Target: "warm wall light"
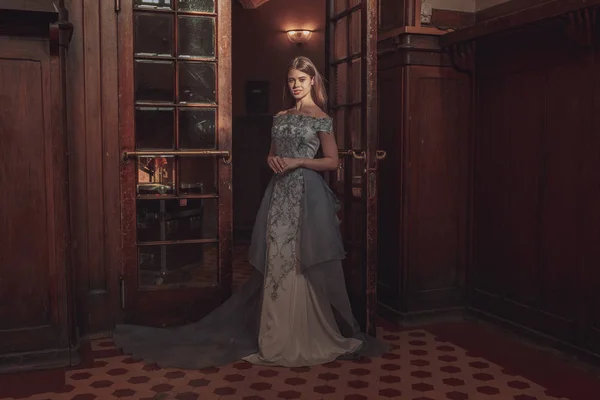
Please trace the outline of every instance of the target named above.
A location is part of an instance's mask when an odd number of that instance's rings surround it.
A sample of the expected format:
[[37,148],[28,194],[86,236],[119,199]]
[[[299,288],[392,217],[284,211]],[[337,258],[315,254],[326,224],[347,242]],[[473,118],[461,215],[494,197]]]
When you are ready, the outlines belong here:
[[296,44],[303,44],[307,43],[310,38],[312,34],[312,31],[308,30],[287,30],[287,35],[290,41]]

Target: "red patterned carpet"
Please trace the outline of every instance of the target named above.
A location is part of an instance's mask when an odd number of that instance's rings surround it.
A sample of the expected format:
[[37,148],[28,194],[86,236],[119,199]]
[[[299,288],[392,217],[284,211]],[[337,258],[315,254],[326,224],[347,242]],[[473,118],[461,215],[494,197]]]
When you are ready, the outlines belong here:
[[561,361],[550,354],[522,344],[492,330],[470,322],[456,322],[405,330],[383,324],[378,334],[393,345],[393,350],[382,358],[339,362],[308,368],[270,368],[239,362],[225,367],[202,370],[164,369],[135,360],[116,349],[111,340],[97,340],[87,344],[83,364],[72,370],[47,371],[0,376],[0,398],[50,399],[54,400],[129,399],[161,400],[216,399],[234,400],[301,399],[313,400],[324,399],[356,400],[393,399],[425,400],[430,399],[512,399],[517,400],[550,399],[595,400],[600,392],[600,381],[590,373]]
[[[220,368],[201,370],[162,369],[133,359],[116,348],[110,339],[96,340],[84,345],[81,364],[69,370],[61,369],[6,375],[0,375],[0,399],[71,400],[109,400],[113,399],[178,400],[242,400],[296,399],[369,400],[380,399],[439,400],[535,400],[550,399],[593,400],[600,399],[600,378],[576,365],[563,361],[551,353],[539,350],[497,330],[476,323],[460,321],[408,328],[401,328],[382,322],[377,335],[392,344],[392,351],[381,358],[339,362],[308,368],[269,368],[240,362]],[[244,263],[246,246],[235,246],[234,284],[237,288],[250,274],[251,268]]]

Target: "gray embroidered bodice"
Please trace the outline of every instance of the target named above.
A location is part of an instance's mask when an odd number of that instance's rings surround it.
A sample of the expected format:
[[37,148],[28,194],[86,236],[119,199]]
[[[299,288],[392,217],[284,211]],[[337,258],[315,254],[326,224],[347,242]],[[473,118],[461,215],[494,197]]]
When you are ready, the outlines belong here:
[[[301,206],[301,201],[304,191],[304,182],[302,169],[295,169],[282,174],[274,175],[272,196],[270,200],[267,227],[267,246],[265,280],[265,290],[270,291],[270,296],[273,301],[277,299],[281,290],[285,290],[285,283],[290,273],[300,266],[298,250],[301,226],[300,221],[304,211]],[[320,145],[319,132],[332,132],[332,118],[320,118],[297,114],[281,114],[274,117],[271,138],[275,146],[275,154],[281,157],[290,158],[314,158]]]
[[275,144],[276,155],[289,158],[314,158],[320,145],[320,141],[317,132],[332,132],[332,119],[328,117],[315,117],[299,114],[281,114],[274,117],[272,132],[272,139]]

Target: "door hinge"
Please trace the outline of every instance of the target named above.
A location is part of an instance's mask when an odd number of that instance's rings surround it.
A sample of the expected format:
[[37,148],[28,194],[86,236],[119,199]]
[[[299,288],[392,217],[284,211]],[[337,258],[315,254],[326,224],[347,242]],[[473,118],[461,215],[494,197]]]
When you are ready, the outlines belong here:
[[126,295],[125,286],[125,281],[123,277],[121,277],[119,282],[120,286],[120,299],[121,309],[124,310],[126,305],[125,302]]
[[114,0],[114,7],[116,13],[117,11],[117,13],[121,11],[121,0]]

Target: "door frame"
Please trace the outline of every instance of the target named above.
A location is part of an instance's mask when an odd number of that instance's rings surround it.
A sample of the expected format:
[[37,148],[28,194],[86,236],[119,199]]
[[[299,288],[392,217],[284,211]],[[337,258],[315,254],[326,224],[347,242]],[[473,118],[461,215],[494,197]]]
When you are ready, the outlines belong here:
[[[137,304],[148,306],[155,300],[151,290],[139,290],[136,232],[136,161],[127,162],[119,156],[121,160],[120,171],[121,232],[122,249],[120,279],[120,312],[119,321],[155,325],[152,314],[133,316]],[[162,290],[164,300],[185,302],[192,291],[203,290],[208,301],[201,304],[195,304],[194,314],[196,318],[207,313],[232,294],[232,257],[233,235],[232,212],[232,163],[217,162],[218,168],[218,279],[218,286],[169,290]],[[133,0],[121,0],[117,22],[118,38],[119,110],[119,138],[121,155],[135,150],[134,47],[134,13]],[[230,152],[230,161],[232,149],[232,72],[231,38],[232,0],[215,0],[216,10],[215,44],[217,72],[216,81],[217,101],[215,107],[217,111],[216,149]],[[187,322],[179,319],[175,324]],[[165,325],[164,321],[158,321],[158,325]]]
[[[364,283],[365,316],[364,327],[367,333],[374,335],[376,330],[377,298],[377,242],[378,232],[377,227],[378,209],[377,191],[378,177],[378,164],[385,156],[385,152],[378,150],[377,85],[378,0],[346,0],[345,11],[336,13],[336,0],[327,0],[326,5],[326,77],[329,84],[330,102],[338,101],[331,94],[336,94],[335,81],[337,65],[347,61],[338,62],[336,58],[335,27],[338,21],[357,11],[361,12],[360,31],[361,94],[360,92],[361,149],[351,149],[351,137],[347,136],[350,112],[346,111],[344,115],[343,135],[344,143],[337,143],[341,146],[340,153],[343,165],[350,166],[342,171],[341,177],[344,206],[343,220],[348,221],[352,216],[351,205],[353,194],[352,162],[363,162],[364,169],[360,182],[360,199],[365,219],[364,224],[364,232],[360,232],[358,236],[364,235],[361,240],[362,254],[358,258],[360,266],[346,266],[352,271],[359,270]],[[347,23],[346,39],[347,43],[346,58],[355,59],[351,53],[351,23]],[[348,235],[353,225],[346,223],[343,230],[344,236]],[[350,108],[354,106],[346,93],[347,105],[341,106]],[[330,176],[329,182],[333,187],[338,179],[334,176]],[[346,72],[346,82],[350,82],[350,73]],[[352,256],[346,259],[346,265],[352,262]],[[355,155],[364,151],[361,159]],[[337,104],[332,104],[336,110]]]

